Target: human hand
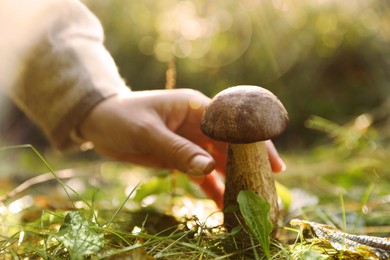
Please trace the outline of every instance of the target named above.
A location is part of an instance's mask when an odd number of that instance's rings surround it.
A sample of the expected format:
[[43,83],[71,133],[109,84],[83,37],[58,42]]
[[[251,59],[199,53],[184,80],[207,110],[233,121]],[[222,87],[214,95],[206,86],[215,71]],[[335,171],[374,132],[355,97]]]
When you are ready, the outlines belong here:
[[[103,155],[117,160],[154,167],[161,167],[179,170],[188,174],[196,181],[209,197],[215,200],[218,206],[222,207],[224,185],[221,185],[217,174],[225,172],[226,154],[226,144],[209,139],[201,131],[199,126],[204,109],[210,102],[209,98],[197,91],[188,89],[175,89],[173,90],[161,90],[130,92],[123,93],[109,98],[96,105],[80,125],[79,129],[82,136],[93,143],[96,151]],[[271,142],[267,142],[268,150],[273,171],[277,172],[283,170],[284,164],[278,155],[276,150]]]

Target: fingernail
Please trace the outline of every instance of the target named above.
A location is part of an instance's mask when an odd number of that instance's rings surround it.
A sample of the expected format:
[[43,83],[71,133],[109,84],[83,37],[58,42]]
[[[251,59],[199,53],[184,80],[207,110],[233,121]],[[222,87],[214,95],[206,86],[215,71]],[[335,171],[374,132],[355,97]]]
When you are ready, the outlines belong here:
[[189,164],[189,169],[187,172],[187,174],[195,176],[201,176],[210,173],[214,168],[214,161],[208,157],[201,155],[195,155],[197,156],[193,157]]

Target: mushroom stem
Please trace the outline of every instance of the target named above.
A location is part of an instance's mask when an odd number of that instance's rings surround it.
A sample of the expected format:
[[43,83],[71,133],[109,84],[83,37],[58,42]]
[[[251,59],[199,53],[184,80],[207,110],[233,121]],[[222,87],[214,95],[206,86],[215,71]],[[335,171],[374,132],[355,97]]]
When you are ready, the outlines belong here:
[[[271,207],[270,214],[270,219],[273,224],[277,224],[278,216],[278,202],[274,179],[269,160],[265,142],[261,141],[259,142],[244,144],[228,144],[228,150],[226,176],[226,187],[224,197],[224,207],[232,205],[237,205],[237,199],[238,193],[242,190],[250,190],[260,195],[269,202]],[[224,213],[224,223],[227,228],[233,228],[239,224],[234,214],[232,213]]]

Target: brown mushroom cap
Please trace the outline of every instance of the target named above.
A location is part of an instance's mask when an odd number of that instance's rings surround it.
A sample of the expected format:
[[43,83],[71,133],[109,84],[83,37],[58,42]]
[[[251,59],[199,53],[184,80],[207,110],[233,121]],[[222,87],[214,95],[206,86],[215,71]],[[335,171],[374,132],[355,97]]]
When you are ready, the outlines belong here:
[[226,89],[215,96],[207,107],[203,115],[201,123],[201,129],[203,133],[213,139],[230,143],[250,143],[267,140],[278,136],[286,129],[288,122],[288,115],[286,110],[277,97],[269,91],[263,88],[255,86],[237,86]]

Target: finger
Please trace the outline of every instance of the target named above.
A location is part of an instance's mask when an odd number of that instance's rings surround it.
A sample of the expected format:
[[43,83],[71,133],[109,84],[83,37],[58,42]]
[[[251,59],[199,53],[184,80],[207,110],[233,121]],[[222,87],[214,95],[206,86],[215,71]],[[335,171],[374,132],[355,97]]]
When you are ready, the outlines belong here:
[[277,173],[280,172],[285,171],[286,167],[285,163],[284,162],[280,157],[272,141],[268,140],[266,143],[268,154],[271,166],[273,172]]
[[156,168],[166,168],[169,166],[164,161],[154,155],[148,154],[132,154],[120,152],[95,145],[95,149],[100,155],[108,157],[108,158],[129,163],[142,165],[144,166]]
[[215,168],[215,162],[212,156],[200,147],[188,140],[174,133],[164,126],[161,126],[158,132],[160,134],[152,134],[150,139],[151,151],[154,151],[155,155],[161,158],[170,166],[188,174],[198,176],[208,174]]
[[225,175],[226,171],[226,167],[227,151],[227,144],[223,142],[213,142],[212,148],[210,152],[216,162],[216,170],[223,175]]
[[193,176],[189,177],[200,186],[200,187],[210,199],[214,200],[218,207],[218,208],[223,209],[223,199],[224,189],[223,185],[219,179],[216,171],[214,171],[210,174],[205,176],[197,177]]

